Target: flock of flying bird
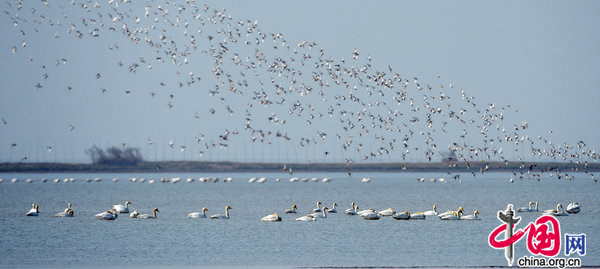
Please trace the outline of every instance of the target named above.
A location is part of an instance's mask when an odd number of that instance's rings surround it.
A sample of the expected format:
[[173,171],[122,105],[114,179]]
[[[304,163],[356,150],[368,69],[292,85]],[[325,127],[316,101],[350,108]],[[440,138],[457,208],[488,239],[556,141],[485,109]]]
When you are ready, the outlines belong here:
[[[544,160],[582,164],[587,174],[588,162],[597,162],[600,156],[583,141],[573,144],[552,142],[549,136],[529,136],[526,132],[529,126],[527,121],[516,123],[504,122],[512,112],[519,112],[509,104],[479,103],[474,96],[435,75],[432,82],[398,73],[390,66],[378,66],[369,53],[356,50],[341,58],[328,54],[322,44],[308,40],[292,41],[280,33],[269,33],[260,27],[257,20],[235,19],[224,9],[215,9],[192,0],[181,1],[149,0],[142,4],[127,0],[51,2],[28,2],[15,0],[8,2],[4,14],[14,27],[19,39],[10,50],[14,55],[26,51],[29,37],[59,39],[64,38],[73,43],[82,38],[103,43],[110,39],[109,50],[116,53],[118,66],[131,75],[152,71],[157,66],[173,69],[172,75],[161,73],[161,78],[151,96],[166,96],[167,107],[176,111],[174,89],[188,87],[209,97],[205,111],[194,112],[193,118],[211,121],[227,122],[227,128],[193,134],[196,143],[200,145],[199,156],[213,148],[227,149],[234,138],[264,145],[289,142],[295,147],[322,151],[323,160],[337,154],[350,167],[354,163],[396,158],[402,163],[413,157],[433,161],[440,152],[451,152],[456,158],[455,162],[469,167],[474,162],[486,163],[480,172],[487,172],[489,162],[508,163],[507,155],[516,155],[518,160],[524,162],[527,156]],[[539,179],[543,173],[562,178],[564,172],[554,167],[529,167],[523,163],[521,169],[514,172],[514,176],[523,179]],[[42,91],[44,85],[61,66],[69,64],[69,58],[58,56],[54,68],[48,63],[38,63],[43,73],[40,81],[33,83],[36,89]],[[145,54],[134,60],[119,51],[122,46],[115,40],[119,40]],[[90,74],[90,80],[105,80],[109,76],[95,71]],[[176,144],[171,140],[168,147],[184,151],[190,146]],[[123,95],[133,95],[142,89],[123,90]],[[98,94],[104,95],[117,90],[101,88]],[[10,119],[2,118],[2,126],[9,126]],[[30,54],[25,60],[33,63],[36,59]],[[293,127],[302,131],[296,133],[287,133]],[[67,123],[70,131],[75,131],[75,125]],[[142,141],[152,144],[152,139],[144,137]],[[72,86],[66,85],[68,91],[74,91]]]
[[[438,213],[436,204],[433,205],[433,210],[420,212],[411,213],[407,211],[397,212],[390,208],[381,211],[377,211],[372,208],[365,210],[359,211],[359,206],[352,201],[351,207],[343,211],[347,215],[357,215],[366,220],[378,220],[382,217],[391,217],[397,220],[423,220],[429,217],[438,217],[442,220],[480,220],[478,210],[474,210],[473,215],[464,215],[464,209],[461,205],[456,211],[450,210],[442,213]],[[96,214],[95,217],[104,220],[113,220],[117,219],[119,214],[129,214],[130,218],[145,219],[157,219],[158,208],[154,208],[151,214],[139,214],[137,210],[130,212],[129,205],[133,204],[129,200],[122,204],[116,204],[109,210]],[[319,219],[326,219],[328,214],[333,214],[338,213],[337,208],[338,204],[334,202],[331,208],[325,206],[321,208],[322,202],[318,201],[312,213],[294,219],[297,221],[308,222],[313,222]],[[577,214],[582,210],[578,202],[573,202],[568,205],[566,212],[563,208],[562,204],[559,203],[556,208],[543,211],[543,215],[564,216],[571,214]],[[74,217],[74,211],[70,202],[63,211],[54,214],[55,217]],[[263,216],[260,221],[269,222],[280,222],[284,219],[277,213]],[[538,212],[538,207],[539,203],[531,201],[528,206],[517,209],[518,212]],[[200,212],[192,212],[187,215],[188,218],[209,218],[206,214],[208,209],[204,206]],[[230,219],[229,210],[232,209],[229,205],[225,207],[225,214],[219,214],[211,215],[210,219]],[[39,216],[39,205],[34,203],[31,209],[27,212],[26,216]],[[290,209],[285,210],[285,214],[298,214],[297,204],[293,204]]]

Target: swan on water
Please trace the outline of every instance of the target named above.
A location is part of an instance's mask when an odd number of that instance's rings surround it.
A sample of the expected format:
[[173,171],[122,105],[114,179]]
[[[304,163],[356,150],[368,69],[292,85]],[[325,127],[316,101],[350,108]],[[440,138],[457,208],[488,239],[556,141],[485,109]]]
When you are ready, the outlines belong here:
[[410,219],[411,216],[409,212],[407,211],[402,211],[404,212],[400,212],[396,213],[392,216],[394,219],[401,220],[406,220]]
[[73,217],[74,215],[74,211],[71,209],[69,208],[65,210],[66,211],[56,213],[54,216],[57,217]]
[[293,204],[291,208],[292,209],[288,209],[284,212],[287,214],[296,214],[297,212],[297,208],[296,204]]
[[323,207],[322,214],[319,214],[319,212],[316,212],[311,214],[308,215],[313,216],[313,218],[327,218],[328,207],[324,206],[326,207]]
[[570,214],[576,214],[580,212],[581,210],[581,208],[577,201],[570,203],[567,207],[567,212]]
[[190,218],[205,218],[207,217],[205,213],[207,210],[206,206],[205,208],[204,206],[202,209],[202,212],[195,212],[189,213],[187,217]]
[[478,210],[475,210],[473,215],[465,215],[460,217],[461,220],[479,220],[481,219],[477,216],[480,214]]
[[72,204],[69,202],[67,206],[68,207],[64,209],[65,214],[68,210],[72,209]]
[[118,217],[118,213],[117,210],[113,209],[110,210],[96,214],[95,217],[105,220],[113,220],[117,218]]
[[456,210],[458,211],[452,211],[450,210],[443,213],[438,214],[437,216],[441,218],[447,217],[447,216],[459,214],[457,213],[460,212],[462,213],[464,210],[462,206],[461,206]]
[[153,210],[153,214],[152,215],[148,214],[141,214],[136,217],[139,219],[157,219],[157,212],[160,212],[158,208],[154,208]]
[[528,203],[528,207],[522,207],[517,209],[517,212],[532,212],[532,206],[534,203],[535,202],[531,201]]
[[32,208],[26,213],[26,216],[39,216],[39,205],[36,204],[32,204]]
[[368,220],[376,220],[380,219],[381,215],[373,210],[372,209],[362,213],[364,214],[359,214],[363,219]]
[[557,204],[556,210],[546,210],[542,213],[545,215],[562,216],[566,216],[570,215],[568,213],[564,211],[562,204],[558,203],[560,204]]
[[282,219],[277,213],[273,213],[275,214],[268,215],[261,218],[261,221],[268,222],[281,222],[282,220]]
[[362,216],[366,214],[370,214],[372,212],[378,213],[372,208],[369,209],[360,211],[357,212],[357,215]]
[[391,208],[387,208],[389,209],[383,210],[378,212],[379,215],[384,216],[391,216],[395,214],[395,211]]
[[125,205],[117,204],[118,205],[113,205],[113,210],[114,208],[117,212],[118,213],[129,213],[129,210],[128,205],[133,204],[129,201],[127,201],[126,200]]
[[131,213],[130,214],[130,218],[137,218],[139,216],[139,212],[138,214],[137,210],[135,210]]
[[316,221],[316,218],[310,215],[305,215],[307,216],[303,216],[295,219],[297,220],[295,221],[311,222]]
[[337,203],[334,202],[332,205],[332,208],[327,210],[328,213],[337,213],[336,206],[338,206]]
[[313,212],[320,212],[322,211],[321,207],[320,207],[322,203],[320,202],[321,201],[317,202],[317,208],[313,209]]
[[543,214],[548,214],[557,212],[562,211],[563,211],[563,207],[562,204],[558,203],[556,207],[556,209],[551,209],[545,210],[544,209]]
[[216,214],[209,217],[212,219],[229,219],[229,210],[232,209],[228,204],[225,209],[225,214]]
[[452,211],[452,213],[448,215],[445,215],[439,218],[442,220],[461,220],[462,212],[462,210],[458,210],[460,211]]
[[433,210],[423,212],[423,215],[428,216],[436,216],[437,214],[437,206],[435,203],[433,206]]
[[426,219],[426,215],[425,215],[421,212],[416,212],[411,214],[410,215],[410,219],[418,219],[416,220]]
[[356,215],[357,213],[357,209],[355,205],[355,202],[352,202],[351,204],[351,208],[346,209],[345,212],[348,215]]

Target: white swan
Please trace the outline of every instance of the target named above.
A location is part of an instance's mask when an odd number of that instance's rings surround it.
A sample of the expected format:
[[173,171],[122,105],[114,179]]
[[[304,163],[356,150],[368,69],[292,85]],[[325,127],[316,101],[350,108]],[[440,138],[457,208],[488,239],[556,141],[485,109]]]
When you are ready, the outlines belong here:
[[433,210],[423,212],[423,215],[428,216],[436,216],[437,214],[437,206],[435,203],[433,206]]
[[282,219],[277,213],[273,213],[275,214],[268,215],[261,218],[261,221],[268,222],[281,222],[282,220]]
[[356,212],[358,213],[356,214],[362,217],[364,215],[372,213],[372,212],[377,213],[373,208],[371,208],[369,209]]
[[72,209],[68,208],[67,210],[63,212],[59,212],[54,215],[56,217],[73,217],[74,215],[74,211]]
[[319,212],[314,213],[310,214],[307,214],[313,217],[314,218],[327,218],[327,215],[328,207],[323,207],[322,214],[319,214]]
[[332,206],[332,208],[327,210],[328,213],[337,213],[336,206],[338,206],[337,203],[334,202]]
[[205,218],[207,217],[205,213],[207,210],[206,206],[205,208],[204,206],[202,209],[202,212],[195,212],[189,213],[187,217],[190,218]]
[[117,212],[118,213],[129,213],[129,210],[128,205],[133,204],[129,201],[127,201],[126,200],[125,205],[117,204],[118,205],[113,205],[113,210],[114,208]]
[[295,219],[296,221],[311,222],[316,221],[316,217],[315,219],[314,217],[310,215],[305,215],[307,216],[303,216]]
[[563,211],[563,207],[561,203],[557,204],[556,209],[551,209],[545,210],[544,209],[543,214],[549,214],[561,211]]
[[567,207],[567,212],[570,214],[576,214],[580,212],[581,210],[580,206],[577,201],[570,203]]
[[226,206],[225,210],[225,214],[218,214],[210,216],[211,219],[229,219],[229,215],[228,210],[233,209],[229,206],[230,205]]
[[410,219],[411,216],[409,212],[407,211],[402,211],[404,212],[400,212],[396,213],[392,216],[394,219],[401,220],[406,220]]
[[522,207],[517,209],[517,212],[531,212],[532,206],[534,203],[535,202],[531,201],[528,203],[528,207]]
[[39,205],[36,204],[32,204],[32,208],[26,213],[26,216],[39,216]]
[[[517,210],[520,212],[538,212],[538,210],[539,202],[529,202],[531,203],[530,208],[524,211],[522,211],[520,210],[525,208],[521,208]],[[533,206],[535,203],[535,207]]]
[[118,212],[114,209],[112,209],[110,210],[96,214],[95,217],[105,220],[113,220],[117,218],[118,216]]
[[364,218],[362,219],[369,220],[376,220],[380,219],[381,215],[373,210],[372,211],[368,211],[362,214],[359,214]]
[[463,220],[482,220],[477,216],[480,214],[478,210],[475,210],[473,215],[469,215],[461,216],[460,219]]
[[72,210],[72,205],[69,201],[67,208],[64,209],[64,212],[67,213],[67,211]]
[[[532,200],[530,203],[529,201],[529,205],[526,209],[526,207],[523,207],[516,210],[519,212],[538,212],[538,209],[539,203],[537,202],[534,203]],[[535,204],[535,207],[532,206]]]
[[291,208],[291,209],[286,210],[285,213],[288,214],[296,214],[297,212],[297,208],[296,204],[293,204]]
[[317,202],[317,208],[313,209],[313,212],[320,212],[322,211],[321,207],[320,207],[322,203],[320,202],[321,201]]
[[130,214],[130,218],[137,218],[139,216],[139,212],[138,214],[137,210],[135,210],[131,213]]
[[464,210],[462,206],[461,206],[456,210],[458,211],[452,211],[450,210],[443,213],[438,214],[437,216],[441,218],[447,217],[451,215],[455,215],[459,213],[457,212],[461,212],[461,214]]
[[442,220],[461,220],[462,212],[462,210],[458,210],[460,211],[452,211],[452,213],[448,215],[446,215],[442,217],[439,218]]
[[152,215],[148,214],[141,214],[136,217],[139,219],[157,219],[157,212],[160,212],[158,208],[154,208],[153,210],[153,214]]
[[345,212],[348,215],[356,215],[357,213],[357,206],[355,206],[355,202],[352,202],[351,204],[351,208],[346,209]]
[[410,214],[410,219],[418,219],[418,220],[422,219],[426,219],[426,215],[425,215],[421,212],[417,212]]
[[566,216],[570,215],[568,213],[564,211],[562,204],[558,203],[557,206],[556,210],[546,210],[542,213],[545,215],[562,216]]
[[391,208],[387,208],[389,209],[383,210],[378,212],[379,215],[384,216],[391,216],[395,214],[395,211]]

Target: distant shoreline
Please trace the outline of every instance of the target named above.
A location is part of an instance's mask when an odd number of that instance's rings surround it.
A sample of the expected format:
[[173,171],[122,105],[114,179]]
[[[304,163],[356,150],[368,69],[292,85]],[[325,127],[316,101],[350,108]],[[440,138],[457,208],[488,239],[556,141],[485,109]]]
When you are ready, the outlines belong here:
[[600,164],[596,163],[586,165],[582,163],[578,164],[551,162],[469,162],[468,165],[464,163],[379,163],[355,164],[333,163],[255,163],[233,162],[203,162],[181,161],[164,161],[162,162],[141,162],[134,164],[95,164],[73,163],[0,163],[0,173],[38,173],[61,172],[85,172],[92,173],[115,172],[284,172],[283,167],[291,168],[293,172],[315,171],[330,172],[370,172],[374,171],[389,172],[395,171],[414,172],[470,172],[527,171],[555,173],[558,169],[561,173],[578,172],[591,172],[600,171]]

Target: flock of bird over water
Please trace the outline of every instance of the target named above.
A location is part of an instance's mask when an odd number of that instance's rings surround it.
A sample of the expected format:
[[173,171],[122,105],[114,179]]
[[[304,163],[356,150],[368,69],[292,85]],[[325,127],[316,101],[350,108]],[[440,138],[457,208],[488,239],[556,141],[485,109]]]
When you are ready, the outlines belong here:
[[[350,208],[343,211],[346,215],[357,215],[366,220],[378,220],[383,217],[391,217],[397,220],[422,220],[429,218],[437,217],[442,220],[480,220],[478,210],[474,210],[473,215],[465,215],[463,206],[459,206],[457,210],[449,210],[444,212],[438,213],[436,204],[434,204],[432,210],[420,212],[396,211],[392,208],[379,211],[372,208],[365,210],[359,210],[359,205],[352,201]],[[129,214],[129,218],[140,219],[158,219],[159,208],[154,208],[152,213],[142,214],[136,210],[130,211],[129,206],[133,203],[127,200],[124,204],[115,204],[111,209],[96,214],[95,217],[102,220],[114,220],[118,218],[119,214]],[[332,207],[322,206],[324,204],[320,200],[310,214],[295,218],[296,221],[307,222],[313,222],[319,219],[326,219],[329,214],[337,214],[337,203],[333,202]],[[568,216],[571,214],[577,214],[582,210],[578,202],[572,202],[567,207],[566,212],[561,203],[557,204],[556,209],[549,209],[542,212],[543,215],[561,216]],[[227,205],[223,214],[205,215],[208,210],[205,206],[198,212],[192,212],[187,215],[188,218],[196,219],[200,218],[221,219],[230,219],[229,211],[233,208]],[[63,211],[54,214],[55,217],[74,217],[74,210],[70,202]],[[518,208],[517,212],[538,212],[539,203],[531,201],[527,207]],[[281,222],[283,219],[277,212],[263,217],[262,216],[261,221],[268,222]],[[33,217],[40,216],[39,205],[34,203],[26,215]],[[293,204],[290,209],[285,210],[285,214],[298,214],[297,204]]]
[[[119,76],[127,76],[136,82],[124,89],[110,73],[82,67],[80,79],[87,80],[86,85],[104,85],[90,91],[99,97],[85,99],[91,103],[110,94],[114,98],[134,98],[140,102],[162,98],[172,113],[190,113],[187,118],[197,120],[200,131],[186,134],[194,138],[191,145],[168,138],[162,145],[174,153],[191,151],[196,144],[196,158],[228,148],[235,139],[244,145],[292,145],[296,159],[310,163],[309,151],[325,161],[336,160],[347,164],[394,159],[401,163],[417,159],[430,162],[443,152],[452,152],[453,164],[469,167],[476,161],[485,164],[478,172],[485,173],[493,163],[509,165],[508,155],[522,164],[514,174],[515,179],[539,179],[542,173],[560,178],[573,179],[556,167],[536,167],[525,164],[525,157],[554,162],[567,162],[581,167],[581,172],[588,173],[588,164],[600,160],[599,154],[585,142],[567,143],[553,141],[551,130],[530,136],[528,121],[514,119],[518,110],[510,105],[480,101],[467,91],[432,73],[430,83],[425,79],[399,73],[391,65],[376,63],[370,53],[357,50],[329,53],[323,45],[311,40],[293,40],[282,33],[268,32],[259,25],[258,20],[236,18],[225,9],[213,8],[199,1],[123,0],[93,1],[26,1],[14,0],[5,2],[3,14],[12,26],[6,35],[14,44],[6,54],[23,58],[41,76],[28,87],[38,91],[53,90],[55,95],[83,91],[59,73],[73,62],[68,56],[58,55],[50,63],[43,59],[48,51],[31,51],[29,44],[41,40],[48,43],[65,42],[74,47],[81,39],[109,46],[106,60],[113,61]],[[208,103],[179,110],[176,100],[194,100]],[[137,142],[152,148],[159,143],[151,137],[143,136]],[[67,118],[64,127],[66,133],[78,133],[78,126]],[[3,116],[1,126],[8,129],[16,119]],[[43,152],[61,150],[55,145],[44,145]],[[142,80],[155,86],[135,88]],[[11,142],[11,152],[21,145]],[[160,76],[152,72],[160,68]],[[134,50],[140,55],[131,55]]]

